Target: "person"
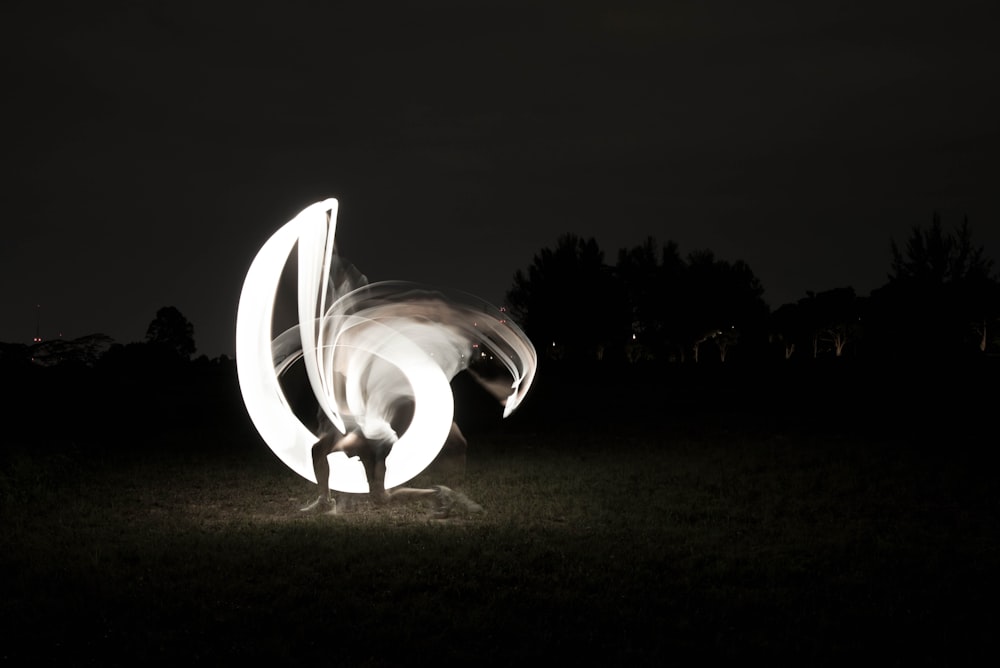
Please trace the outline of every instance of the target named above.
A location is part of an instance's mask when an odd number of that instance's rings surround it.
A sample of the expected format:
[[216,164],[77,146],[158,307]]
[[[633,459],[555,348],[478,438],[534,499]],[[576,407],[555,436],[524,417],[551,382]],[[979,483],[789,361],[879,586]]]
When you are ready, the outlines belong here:
[[329,485],[330,470],[328,456],[334,452],[342,452],[349,457],[357,456],[365,467],[370,489],[369,495],[377,504],[384,504],[388,499],[388,494],[384,487],[385,461],[396,439],[387,435],[381,438],[368,438],[361,429],[355,426],[343,434],[331,426],[323,430],[318,441],[312,446],[311,457],[319,493],[316,500],[301,509],[305,511],[313,511],[326,512],[335,510],[335,500],[331,495]]
[[[369,435],[353,420],[344,420],[351,425],[345,434],[341,433],[320,413],[321,433],[311,452],[313,467],[319,493],[316,499],[302,508],[303,512],[337,513],[337,500],[331,494],[329,486],[330,470],[328,456],[334,452],[342,452],[349,457],[358,457],[364,466],[369,484],[369,498],[377,505],[407,501],[431,500],[434,505],[434,518],[445,519],[458,512],[477,513],[482,511],[482,507],[460,492],[443,485],[435,485],[429,488],[399,487],[387,490],[384,485],[387,458],[398,438],[397,432],[390,423],[379,429],[369,428]],[[454,453],[464,461],[467,442],[458,425],[453,421],[446,442],[442,448],[443,452]],[[405,409],[397,412],[396,426],[407,425],[412,412]]]

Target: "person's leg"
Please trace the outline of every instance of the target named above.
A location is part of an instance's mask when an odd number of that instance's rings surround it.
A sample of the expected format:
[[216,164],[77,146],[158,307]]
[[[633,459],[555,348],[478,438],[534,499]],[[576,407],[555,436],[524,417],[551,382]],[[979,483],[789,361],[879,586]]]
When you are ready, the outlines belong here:
[[328,455],[343,447],[343,441],[348,438],[350,434],[346,437],[334,431],[326,434],[312,446],[312,462],[318,488],[318,498],[300,510],[305,511],[326,511],[334,509],[334,504],[330,496],[329,483],[329,477],[330,473]]
[[333,452],[336,440],[332,438],[324,438],[317,442],[312,449],[312,458],[314,471],[320,496],[329,498],[329,478],[330,472],[328,455]]
[[382,441],[378,442],[370,442],[370,457],[365,463],[368,476],[371,497],[375,503],[380,504],[388,503],[390,496],[386,490],[384,485],[386,470],[386,458],[391,448],[391,443]]
[[[429,500],[433,502],[435,518],[444,519],[456,514],[473,514],[483,512],[482,507],[464,494],[444,485],[434,485],[429,488],[399,487],[387,491],[387,498],[394,503],[404,503],[414,501]],[[452,477],[460,478],[464,474],[466,453],[468,445],[467,440],[457,424],[453,422],[439,458],[446,460],[447,466],[438,468],[438,473],[450,473]]]

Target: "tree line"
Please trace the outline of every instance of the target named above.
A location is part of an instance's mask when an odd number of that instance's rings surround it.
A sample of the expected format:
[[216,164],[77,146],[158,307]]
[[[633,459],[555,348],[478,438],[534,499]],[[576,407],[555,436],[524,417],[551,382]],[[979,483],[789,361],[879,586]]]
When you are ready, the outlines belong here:
[[[515,273],[505,302],[512,319],[522,325],[547,367],[532,405],[540,417],[546,415],[544,401],[562,401],[560,411],[577,410],[578,391],[591,392],[595,383],[653,379],[658,390],[649,392],[651,402],[667,391],[675,402],[697,398],[716,403],[738,395],[741,407],[751,400],[840,405],[849,393],[876,401],[893,378],[897,396],[901,387],[912,397],[958,395],[963,380],[955,374],[927,373],[936,369],[973,368],[952,361],[993,357],[991,364],[974,364],[974,369],[987,370],[1000,361],[1000,280],[966,222],[948,232],[936,216],[929,227],[915,227],[902,246],[892,242],[887,282],[862,298],[851,287],[818,292],[771,311],[763,299],[764,287],[745,262],[717,259],[710,251],[697,251],[682,257],[675,242],[659,244],[653,239],[620,251],[614,264],[607,263],[595,240],[564,234],[554,248],[542,248],[528,267]],[[35,344],[0,344],[0,411],[12,432],[11,438],[48,438],[131,444],[137,434],[196,427],[235,443],[249,428],[239,393],[235,362],[227,356],[195,356],[194,326],[174,307],[162,307],[150,323],[144,341],[120,344],[101,333],[69,341],[60,339]],[[886,373],[863,377],[811,373],[845,368],[841,363],[811,365],[822,360],[900,361]],[[744,362],[768,361],[769,375]],[[572,383],[590,377],[589,391]],[[612,372],[591,374],[598,367]],[[664,364],[673,372],[658,373]]]
[[[527,268],[516,270],[504,306],[534,342],[542,359],[636,365],[647,363],[724,363],[734,360],[788,360],[848,357],[895,361],[1000,354],[1000,279],[983,247],[975,243],[967,219],[949,232],[935,213],[929,226],[915,226],[903,246],[891,241],[887,283],[862,297],[850,285],[812,293],[772,311],[763,298],[764,287],[746,262],[719,259],[708,249],[681,255],[677,242],[658,243],[652,236],[632,248],[620,249],[614,264],[609,264],[596,241],[568,233],[561,236],[554,247],[539,250]],[[192,359],[196,350],[193,325],[173,306],[165,306],[148,325],[145,341],[120,344],[100,332],[71,340],[56,339],[32,345],[0,344],[0,362],[9,369],[11,365],[100,367],[115,374],[175,372],[183,365],[231,366],[233,361],[225,357]]]
[[144,340],[122,344],[100,332],[73,339],[55,339],[31,345],[0,343],[0,414],[7,428],[7,443],[54,442],[62,449],[81,442],[109,447],[152,448],[156,439],[171,431],[192,430],[211,435],[210,439],[223,445],[250,433],[237,385],[235,362],[224,355],[211,359],[204,355],[195,357],[194,327],[176,307],[161,307],[149,324]]
[[1000,280],[982,246],[975,244],[967,219],[951,231],[945,229],[937,213],[928,227],[915,226],[902,247],[892,240],[887,283],[862,297],[850,285],[814,293],[772,311],[763,299],[764,287],[745,262],[720,260],[710,250],[694,251],[683,258],[675,241],[659,244],[652,236],[633,248],[620,249],[615,264],[609,264],[595,240],[564,233],[553,248],[542,248],[527,268],[516,271],[505,304],[546,359],[635,364],[657,362],[691,364],[732,360],[854,358],[893,361],[940,359],[1000,353]]

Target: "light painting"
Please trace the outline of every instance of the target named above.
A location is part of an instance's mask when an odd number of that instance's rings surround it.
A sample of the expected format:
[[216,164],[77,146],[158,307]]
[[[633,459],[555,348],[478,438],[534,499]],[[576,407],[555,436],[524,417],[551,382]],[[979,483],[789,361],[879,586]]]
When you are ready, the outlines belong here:
[[[472,295],[431,289],[404,281],[370,282],[339,255],[335,243],[338,201],[331,198],[305,208],[269,238],[250,264],[240,297],[236,327],[236,360],[240,387],[249,416],[262,439],[288,467],[311,482],[316,482],[310,451],[320,436],[298,419],[282,387],[281,378],[294,364],[302,364],[313,396],[329,422],[343,434],[347,417],[370,438],[379,438],[392,429],[388,415],[400,400],[412,401],[413,417],[386,459],[385,488],[404,485],[430,465],[443,447],[455,413],[450,381],[469,366],[473,354],[489,352],[509,373],[510,383],[483,382],[502,404],[505,418],[519,406],[531,385],[537,366],[537,353],[523,331],[498,308]],[[367,493],[370,486],[361,460],[336,451],[329,455],[331,489],[352,493]],[[297,263],[297,324],[275,335],[273,325],[279,283],[294,252]]]

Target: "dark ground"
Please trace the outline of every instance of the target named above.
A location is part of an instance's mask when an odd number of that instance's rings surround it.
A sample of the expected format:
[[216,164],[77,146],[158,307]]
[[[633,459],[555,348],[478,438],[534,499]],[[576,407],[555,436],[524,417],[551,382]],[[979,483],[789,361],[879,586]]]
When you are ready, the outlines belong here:
[[456,379],[457,410],[471,442],[467,473],[456,484],[486,506],[486,514],[430,523],[427,508],[363,509],[350,517],[303,517],[297,510],[314,489],[278,462],[249,426],[228,368],[201,369],[196,379],[164,376],[155,389],[142,379],[56,372],[22,377],[7,373],[6,421],[12,426],[0,462],[3,534],[0,659],[12,666],[54,659],[72,665],[257,661],[285,664],[319,661],[374,666],[445,661],[501,666],[542,660],[645,665],[762,659],[794,664],[839,665],[861,659],[894,665],[962,665],[993,656],[1000,559],[1000,503],[995,495],[997,359],[986,365],[884,369],[850,367],[702,368],[659,373],[589,373],[544,367],[522,410],[506,421],[460,378]]

